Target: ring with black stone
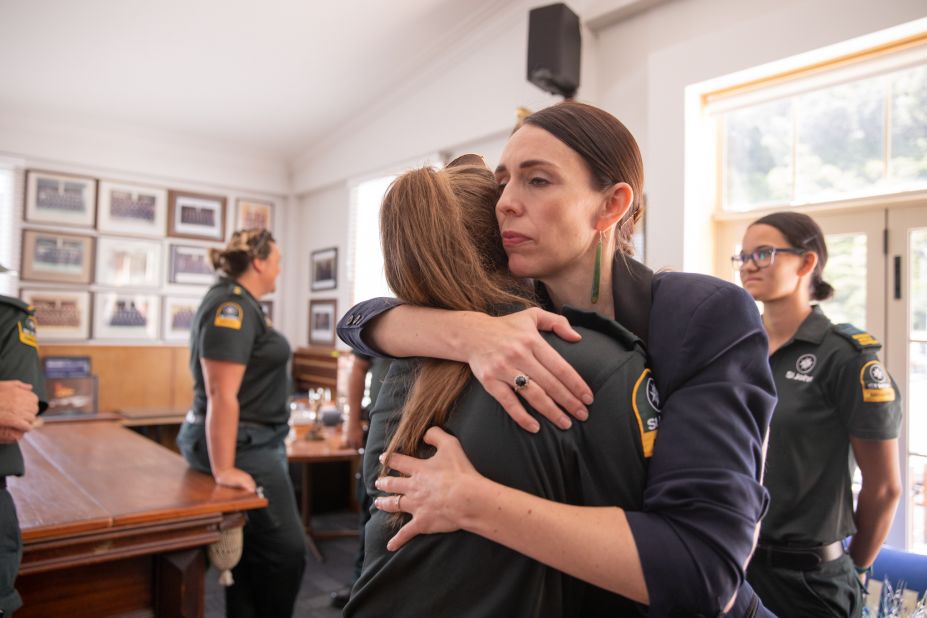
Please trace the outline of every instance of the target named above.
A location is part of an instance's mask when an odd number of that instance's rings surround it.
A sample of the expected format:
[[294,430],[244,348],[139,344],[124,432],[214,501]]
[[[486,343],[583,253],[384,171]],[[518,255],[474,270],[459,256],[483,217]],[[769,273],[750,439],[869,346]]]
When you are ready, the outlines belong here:
[[514,388],[515,392],[519,392],[528,386],[530,379],[527,375],[519,374],[514,379]]

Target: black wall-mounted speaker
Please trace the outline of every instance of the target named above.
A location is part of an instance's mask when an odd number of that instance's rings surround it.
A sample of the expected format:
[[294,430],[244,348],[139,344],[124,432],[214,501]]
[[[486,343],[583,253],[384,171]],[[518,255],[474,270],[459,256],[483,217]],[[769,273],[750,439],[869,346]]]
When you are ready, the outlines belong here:
[[529,81],[543,90],[569,98],[574,96],[579,86],[580,80],[581,40],[579,17],[566,4],[558,3],[529,10],[527,77]]

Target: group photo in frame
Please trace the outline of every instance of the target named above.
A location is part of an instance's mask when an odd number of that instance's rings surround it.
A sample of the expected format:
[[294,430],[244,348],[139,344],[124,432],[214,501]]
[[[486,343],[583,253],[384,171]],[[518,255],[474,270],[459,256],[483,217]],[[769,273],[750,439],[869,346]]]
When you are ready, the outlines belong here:
[[203,297],[181,296],[166,296],[164,302],[162,337],[165,341],[178,342],[185,342],[189,340],[193,319]]
[[337,301],[333,298],[323,300],[309,300],[309,345],[314,346],[331,347],[335,346],[335,331],[337,319]]
[[27,229],[23,231],[22,241],[21,280],[34,281],[87,284],[91,282],[93,275],[94,251],[94,237],[86,236]]
[[97,339],[120,340],[154,340],[158,338],[160,300],[157,295],[128,292],[96,292],[94,296],[93,321],[93,337]]
[[29,222],[86,227],[93,227],[96,209],[97,182],[94,178],[34,170],[27,170],[26,177],[24,212],[24,219]]
[[24,288],[19,290],[21,299],[33,307],[36,320],[41,327],[37,329],[39,342],[69,340],[88,340],[90,333],[90,292],[58,289],[34,289]]
[[160,238],[164,236],[166,229],[167,207],[167,191],[163,189],[149,188],[128,184],[105,181],[100,181],[99,186],[97,221],[97,229],[103,232],[148,236]]
[[156,241],[109,237],[99,237],[97,244],[96,283],[120,287],[158,287],[160,283],[161,244]]
[[210,247],[197,245],[170,244],[168,252],[168,282],[174,284],[197,285],[210,285],[215,282],[216,275],[209,257]]
[[226,198],[222,196],[172,190],[168,194],[168,235],[175,237],[222,241],[225,235],[225,222]]
[[234,230],[251,229],[266,229],[272,232],[273,224],[273,205],[271,202],[247,199],[238,199],[236,206],[236,216]]
[[337,271],[338,251],[336,247],[311,252],[310,264],[311,282],[310,289],[313,291],[332,290],[337,288]]

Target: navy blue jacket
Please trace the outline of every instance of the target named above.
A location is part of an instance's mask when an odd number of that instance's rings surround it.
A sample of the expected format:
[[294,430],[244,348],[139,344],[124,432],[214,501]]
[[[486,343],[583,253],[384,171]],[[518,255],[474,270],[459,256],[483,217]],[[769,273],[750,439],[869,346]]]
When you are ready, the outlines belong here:
[[[768,615],[744,579],[745,566],[752,550],[755,527],[766,511],[769,497],[760,480],[763,460],[762,448],[777,399],[768,361],[768,342],[753,299],[741,288],[713,277],[675,272],[654,273],[635,262],[615,259],[613,290],[618,321],[647,342],[649,359],[662,401],[662,421],[649,469],[642,511],[626,512],[649,589],[651,616],[718,616],[735,591],[739,591],[731,616]],[[344,342],[365,354],[379,355],[361,339],[364,324],[401,302],[394,299],[375,299],[355,305],[340,321],[337,333]]]

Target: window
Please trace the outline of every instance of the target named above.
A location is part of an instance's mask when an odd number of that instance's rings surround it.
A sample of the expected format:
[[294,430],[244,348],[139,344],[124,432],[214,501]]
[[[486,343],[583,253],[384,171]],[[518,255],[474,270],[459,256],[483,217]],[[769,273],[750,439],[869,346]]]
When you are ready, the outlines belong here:
[[353,246],[349,256],[348,270],[353,278],[352,303],[376,297],[393,295],[385,280],[379,230],[379,214],[382,201],[387,189],[396,176],[386,176],[357,183],[351,190],[351,226],[350,236]]
[[735,212],[927,189],[927,45],[903,52],[840,67],[821,74],[821,70],[781,83],[755,87],[748,93],[708,95],[706,112],[717,124],[721,210]]

